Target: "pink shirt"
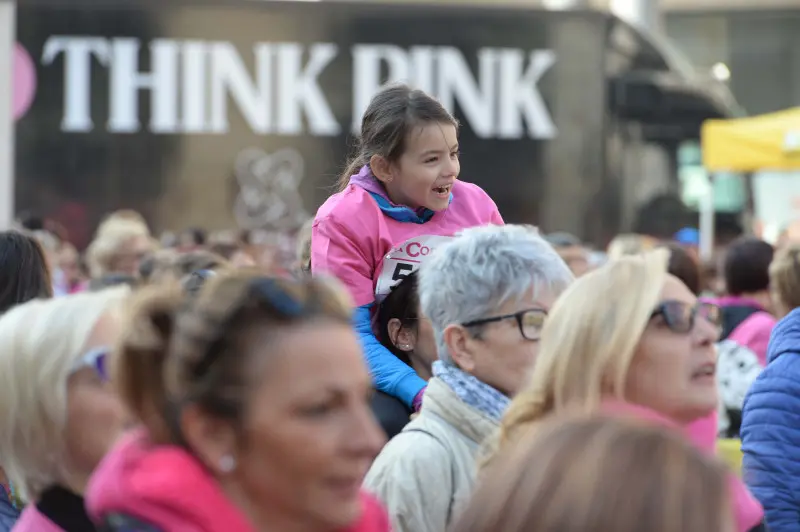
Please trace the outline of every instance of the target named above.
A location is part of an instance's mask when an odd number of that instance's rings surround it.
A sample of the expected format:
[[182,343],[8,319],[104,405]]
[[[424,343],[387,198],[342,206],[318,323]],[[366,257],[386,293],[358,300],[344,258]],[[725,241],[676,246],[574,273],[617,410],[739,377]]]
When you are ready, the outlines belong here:
[[[362,187],[351,184],[342,192],[332,195],[319,209],[313,225],[311,247],[311,262],[314,273],[327,273],[335,276],[347,286],[357,308],[374,302],[376,285],[383,269],[386,256],[395,246],[402,243],[413,244],[413,239],[422,236],[452,236],[465,228],[491,224],[502,225],[503,221],[495,204],[489,196],[477,185],[456,180],[452,191],[453,199],[447,209],[435,213],[430,220],[422,224],[397,221],[383,213],[373,197]],[[412,247],[413,253],[422,251],[422,246]]]
[[[761,504],[756,500],[742,481],[738,476],[731,474],[729,478],[729,484],[733,500],[736,523],[738,532],[747,532],[758,525],[763,520],[764,514]],[[603,401],[601,409],[608,414],[627,415],[669,427],[680,428],[676,423],[657,412],[648,408],[630,403],[614,400]],[[711,454],[714,450],[714,445],[709,446],[712,424],[715,421],[715,417],[710,416],[683,428],[683,433],[687,435],[687,439],[700,449]]]

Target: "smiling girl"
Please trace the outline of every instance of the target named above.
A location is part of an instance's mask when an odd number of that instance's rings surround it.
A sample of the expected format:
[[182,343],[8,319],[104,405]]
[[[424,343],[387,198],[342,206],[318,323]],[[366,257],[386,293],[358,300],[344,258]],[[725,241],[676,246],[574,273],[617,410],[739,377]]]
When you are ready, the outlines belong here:
[[371,323],[374,303],[410,273],[432,252],[435,246],[462,229],[474,226],[504,223],[495,204],[479,186],[458,180],[460,171],[457,121],[438,101],[423,92],[404,85],[389,85],[373,98],[363,117],[358,153],[340,179],[339,192],[333,195],[319,208],[313,225],[311,248],[311,268],[314,274],[325,273],[335,275],[348,287],[356,305],[354,320],[376,388],[401,400],[409,406],[418,410],[426,382],[376,340]]

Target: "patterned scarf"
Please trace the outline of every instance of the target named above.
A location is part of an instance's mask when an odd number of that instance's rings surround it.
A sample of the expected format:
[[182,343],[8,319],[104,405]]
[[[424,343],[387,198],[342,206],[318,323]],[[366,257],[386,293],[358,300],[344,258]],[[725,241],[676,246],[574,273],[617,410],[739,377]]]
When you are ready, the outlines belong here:
[[499,422],[510,402],[509,398],[492,387],[486,384],[452,364],[447,364],[441,361],[436,361],[433,365],[433,375],[442,381],[455,392],[462,401],[493,419]]

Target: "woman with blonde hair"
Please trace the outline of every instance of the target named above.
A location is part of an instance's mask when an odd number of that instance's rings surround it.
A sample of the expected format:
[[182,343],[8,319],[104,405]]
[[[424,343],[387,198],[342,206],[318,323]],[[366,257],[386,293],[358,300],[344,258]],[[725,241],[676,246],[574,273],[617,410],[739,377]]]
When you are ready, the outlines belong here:
[[526,434],[486,472],[452,532],[730,532],[734,530],[726,470],[723,465],[706,456],[672,431],[635,421],[603,416],[555,416]]
[[[719,308],[699,301],[681,281],[668,273],[669,251],[661,249],[646,254],[620,258],[580,278],[564,292],[553,307],[543,329],[539,353],[529,384],[512,402],[501,424],[501,448],[549,415],[575,408],[588,412],[605,411],[649,419],[684,430],[693,423],[713,414],[717,406],[716,359],[715,342],[719,334]],[[748,531],[759,523],[764,512],[741,483],[735,483],[738,531]],[[693,442],[711,452],[708,440]]]
[[28,504],[14,528],[14,532],[91,532],[95,530],[83,507],[83,495],[89,476],[110,447],[123,431],[128,420],[123,404],[109,385],[107,370],[109,346],[115,342],[121,327],[123,308],[129,292],[124,286],[100,292],[76,294],[48,300],[34,300],[16,307],[0,317],[0,460],[8,477]]

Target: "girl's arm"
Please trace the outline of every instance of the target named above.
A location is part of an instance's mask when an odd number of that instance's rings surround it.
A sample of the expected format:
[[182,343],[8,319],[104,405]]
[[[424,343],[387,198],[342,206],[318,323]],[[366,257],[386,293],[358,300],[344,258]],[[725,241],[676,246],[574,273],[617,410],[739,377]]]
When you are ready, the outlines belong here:
[[315,222],[312,232],[311,251],[312,274],[326,273],[335,276],[346,285],[355,302],[356,308],[353,316],[354,328],[359,337],[368,367],[372,375],[375,387],[379,390],[398,398],[411,408],[415,407],[414,400],[426,385],[425,381],[417,375],[412,368],[401,361],[382,345],[374,335],[371,322],[371,310],[374,303],[374,292],[371,267],[373,260],[344,227],[328,219]]

